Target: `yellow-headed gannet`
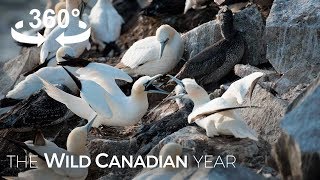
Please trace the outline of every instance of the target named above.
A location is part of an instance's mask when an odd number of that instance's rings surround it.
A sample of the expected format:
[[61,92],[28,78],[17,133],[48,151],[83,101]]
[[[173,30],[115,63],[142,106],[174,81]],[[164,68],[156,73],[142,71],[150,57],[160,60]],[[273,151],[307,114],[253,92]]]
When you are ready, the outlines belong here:
[[[152,84],[161,75],[157,75],[153,77],[145,76],[138,79],[133,85],[131,92],[131,96],[126,96],[122,93],[116,93],[119,95],[112,95],[102,87],[90,78],[93,74],[82,75],[78,78],[66,70],[75,82],[80,90],[80,98],[64,92],[42,79],[43,84],[48,95],[54,99],[64,104],[73,112],[80,117],[87,119],[91,119],[96,113],[98,115],[93,126],[97,127],[102,124],[112,126],[128,126],[136,124],[146,112],[148,108],[148,101],[147,94],[148,92],[159,93],[167,93]],[[123,113],[125,109],[126,113]]]
[[89,17],[90,24],[92,29],[92,41],[97,44],[98,44],[100,50],[104,49],[103,51],[105,56],[113,49],[109,48],[111,47],[115,50],[119,51],[119,49],[115,43],[115,41],[119,38],[121,31],[121,27],[124,22],[123,18],[118,14],[117,10],[113,7],[112,2],[114,0],[98,0],[96,4],[91,10]]
[[[239,106],[243,103],[246,93],[249,91],[250,100],[251,98],[252,92],[255,85],[260,77],[264,74],[260,72],[256,72],[249,75],[243,78],[232,83],[225,93],[220,97],[210,100],[208,94],[202,87],[198,85],[194,79],[185,78],[181,81],[171,76],[180,86],[184,88],[187,94],[186,96],[191,99],[194,103],[194,107],[192,113],[188,117],[188,122],[191,123],[195,121],[199,126],[205,129],[208,137],[213,137],[219,135],[232,135],[238,138],[249,138],[254,140],[258,140],[256,132],[248,127],[244,121],[242,117],[235,109],[249,107],[247,106]],[[184,96],[182,93],[178,96]]]
[[[133,180],[143,180],[148,179],[157,180],[170,179],[174,177],[181,168],[175,167],[169,165],[162,168],[157,168],[150,170],[148,170],[144,171],[136,176]],[[171,157],[173,164],[176,164],[177,160],[177,156],[181,156],[182,154],[183,149],[181,145],[176,143],[168,143],[163,146],[160,151],[159,156],[160,157],[162,157],[162,164],[165,164],[166,158]]]
[[60,167],[57,166],[57,163],[53,163],[52,167],[48,167],[47,163],[45,163],[45,152],[50,160],[55,153],[59,160],[62,157],[63,153],[67,156],[73,156],[73,164],[78,165],[80,160],[80,155],[90,156],[88,149],[86,147],[87,135],[94,121],[94,118],[85,125],[81,127],[77,127],[70,132],[67,139],[67,150],[63,149],[59,147],[55,144],[45,139],[42,134],[38,132],[36,136],[34,141],[28,141],[25,143],[13,140],[7,140],[12,143],[28,151],[32,154],[39,156],[36,158],[37,162],[35,165],[38,166],[38,169],[31,170],[19,173],[18,175],[18,179],[32,179],[36,180],[49,179],[86,179],[88,172],[88,168],[80,168],[71,167],[68,161],[69,167],[66,163],[66,158]]
[[[66,2],[64,1],[60,1],[55,5],[54,9],[55,13],[54,17],[53,21],[54,20],[56,25],[54,27],[50,28],[46,27],[44,31],[44,37],[47,37],[53,29],[57,26],[58,22],[57,23],[58,14],[61,9],[66,9]],[[52,21],[51,23],[53,23]]]
[[158,28],[156,32],[156,36],[147,37],[134,43],[127,51],[122,58],[120,63],[116,66],[131,75],[145,75],[152,76],[158,74],[164,74],[168,72],[174,68],[181,58],[184,51],[184,43],[179,33],[175,29],[168,25],[163,25]]
[[[68,36],[77,35],[85,31],[79,27],[79,16],[75,16],[71,15],[73,9],[78,9],[82,2],[81,0],[66,0],[66,8],[69,14],[70,14],[69,23],[68,27],[64,28],[57,26],[53,29],[47,37],[45,42],[43,44],[40,53],[40,61],[41,65],[43,63],[54,56],[56,52],[61,45],[56,41],[57,37],[64,33],[64,36]],[[89,42],[89,40],[85,40],[85,41],[77,43],[70,44],[68,45],[75,49],[75,56],[78,57],[82,54],[85,49],[89,50],[91,46]]]

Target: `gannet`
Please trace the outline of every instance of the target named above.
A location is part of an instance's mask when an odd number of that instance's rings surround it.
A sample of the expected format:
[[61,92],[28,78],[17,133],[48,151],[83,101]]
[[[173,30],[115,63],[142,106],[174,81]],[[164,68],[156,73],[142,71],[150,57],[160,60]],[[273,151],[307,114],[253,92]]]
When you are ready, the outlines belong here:
[[[50,33],[57,25],[58,21],[57,23],[58,14],[61,9],[66,9],[66,2],[64,1],[59,1],[55,6],[54,8],[55,14],[54,16],[55,26],[51,28],[46,27],[43,34],[45,38],[46,37],[50,34]],[[52,21],[51,23],[53,23]]]
[[156,79],[163,75],[157,75],[153,77],[145,76],[138,79],[133,85],[130,96],[125,96],[124,94],[118,93],[120,95],[112,95],[102,87],[94,81],[90,80],[90,76],[85,75],[78,78],[66,70],[68,73],[76,83],[80,91],[80,98],[64,92],[39,77],[43,83],[45,90],[50,97],[64,104],[74,113],[80,117],[87,119],[91,119],[95,114],[99,114],[92,127],[99,127],[101,124],[111,126],[128,126],[136,124],[146,112],[148,108],[148,102],[147,93],[167,93],[152,84]]
[[[64,28],[57,26],[53,29],[47,37],[45,42],[43,44],[40,53],[40,64],[44,63],[49,59],[53,57],[60,46],[60,44],[55,39],[63,33],[66,37],[67,36],[77,35],[85,31],[79,27],[79,16],[72,16],[71,14],[73,9],[78,9],[82,1],[80,0],[66,0],[66,8],[70,15],[68,27]],[[70,47],[74,48],[75,52],[76,50],[75,56],[78,57],[82,54],[85,49],[89,50],[91,46],[88,39],[84,41],[79,43],[69,44]]]
[[[208,93],[192,79],[186,78],[181,81],[171,76],[180,86],[184,88],[187,93],[187,97],[191,99],[194,103],[194,107],[192,113],[188,117],[188,122],[191,123],[195,121],[197,125],[205,129],[208,137],[212,137],[220,135],[232,135],[238,138],[249,138],[257,141],[258,140],[256,132],[248,127],[244,121],[242,117],[235,109],[240,108],[245,108],[251,106],[239,106],[244,102],[244,98],[247,92],[249,91],[250,100],[251,98],[252,92],[255,85],[260,77],[264,74],[260,72],[255,72],[243,78],[232,83],[225,93],[220,97],[210,100]],[[180,94],[179,97],[185,96],[184,94]]]
[[[174,179],[173,177],[182,169],[180,168],[169,166],[167,166],[163,168],[157,168],[150,170],[144,171],[132,179],[135,180],[141,180],[150,179],[155,180],[170,179]],[[165,144],[161,149],[159,155],[159,157],[162,157],[163,164],[166,159],[166,158],[170,156],[172,158],[172,162],[175,164],[177,157],[182,155],[182,151],[183,149],[181,145],[176,143],[167,143],[169,144]]]
[[210,3],[210,0],[186,0],[185,3],[184,14],[186,14],[188,10],[192,8],[195,9],[200,9],[205,8],[207,3]]
[[91,119],[85,126],[77,127],[70,132],[67,139],[67,150],[61,148],[44,138],[42,134],[38,132],[36,136],[34,141],[21,142],[7,139],[12,143],[30,152],[31,154],[38,155],[36,166],[39,168],[19,173],[17,179],[35,179],[33,180],[42,179],[86,179],[88,172],[88,168],[76,168],[67,166],[65,160],[61,167],[59,167],[54,163],[50,169],[45,162],[44,152],[45,154],[46,152],[50,160],[55,152],[60,160],[63,153],[69,156],[73,155],[74,164],[79,165],[80,155],[90,156],[88,149],[86,147],[87,135],[95,119]]
[[158,28],[156,32],[156,36],[147,37],[134,43],[127,51],[122,58],[120,63],[115,66],[119,68],[131,75],[145,75],[152,76],[158,74],[164,74],[168,72],[174,68],[181,58],[184,51],[184,44],[182,39],[179,33],[175,29],[168,25],[163,25]]
[[[75,94],[78,90],[74,82],[68,75],[62,67],[58,66],[56,67],[44,67],[38,70],[32,74],[28,75],[25,79],[18,83],[12,90],[8,92],[4,98],[0,100],[0,108],[9,107],[7,106],[12,106],[25,99],[32,95],[34,93],[42,88],[42,82],[36,77],[38,76],[42,77],[47,81],[54,84],[62,84],[66,86]],[[60,47],[56,54],[56,59],[53,63],[57,60],[58,61],[64,61],[63,57],[64,58],[70,56],[74,56],[74,50],[67,46],[63,46],[65,47]],[[74,67],[67,67],[70,71],[74,72],[78,69]]]
[[243,56],[245,48],[245,44],[244,40],[241,36],[233,27],[233,14],[226,6],[221,8],[217,15],[217,19],[220,24],[222,36],[224,38],[213,45],[206,48],[198,54],[193,57],[187,61],[176,76],[176,78],[180,79],[187,78],[194,78],[200,85],[204,85],[217,82],[231,71],[236,64],[240,62]]
[[100,48],[98,49],[104,49],[103,52],[105,56],[113,49],[116,51],[120,51],[120,50],[115,43],[115,41],[119,38],[121,30],[121,27],[124,22],[123,18],[118,14],[117,10],[113,7],[112,2],[114,0],[98,0],[96,4],[91,10],[89,17],[90,24],[92,29],[92,41],[97,44]]

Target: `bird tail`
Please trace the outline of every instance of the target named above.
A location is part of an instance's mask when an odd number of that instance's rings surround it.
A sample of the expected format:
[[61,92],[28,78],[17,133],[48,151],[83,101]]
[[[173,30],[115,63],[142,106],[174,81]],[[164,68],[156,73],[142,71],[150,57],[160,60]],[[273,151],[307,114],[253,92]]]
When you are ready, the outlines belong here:
[[79,67],[84,67],[88,65],[90,62],[91,64],[91,61],[83,59],[70,59],[66,60],[65,58],[65,61],[58,62],[57,66],[58,65],[64,66]]
[[0,108],[4,108],[6,107],[13,106],[22,101],[21,99],[6,98],[4,98],[0,100]]

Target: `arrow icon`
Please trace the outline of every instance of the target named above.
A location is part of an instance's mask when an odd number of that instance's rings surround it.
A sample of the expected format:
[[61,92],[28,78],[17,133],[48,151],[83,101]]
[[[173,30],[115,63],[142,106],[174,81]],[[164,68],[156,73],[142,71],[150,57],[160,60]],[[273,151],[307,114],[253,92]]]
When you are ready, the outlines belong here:
[[30,36],[22,34],[16,31],[12,28],[11,29],[11,34],[14,40],[15,40],[21,43],[36,44],[37,44],[38,47],[46,40],[38,31],[37,36]]
[[89,39],[91,30],[91,28],[88,28],[86,31],[80,34],[72,36],[64,36],[64,32],[59,35],[56,39],[57,42],[62,46],[66,45],[64,44],[69,44],[78,43],[82,42],[88,39]]

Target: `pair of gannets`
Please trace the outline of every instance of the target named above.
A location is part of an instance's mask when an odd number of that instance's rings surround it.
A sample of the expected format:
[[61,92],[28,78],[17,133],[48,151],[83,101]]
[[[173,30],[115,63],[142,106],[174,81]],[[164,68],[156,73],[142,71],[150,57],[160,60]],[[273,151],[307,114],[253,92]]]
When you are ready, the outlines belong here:
[[129,74],[134,76],[137,75],[144,75],[153,76],[157,74],[164,74],[168,72],[174,68],[180,60],[183,54],[184,50],[184,43],[179,33],[175,29],[168,25],[163,25],[158,28],[156,32],[156,36],[151,36],[138,41],[133,44],[127,51],[122,58],[120,63],[115,66],[123,70]]
[[[58,167],[56,163],[53,163],[53,165],[50,169],[45,161],[45,152],[50,160],[55,153],[57,157],[60,161],[63,153],[67,156],[73,156],[73,164],[78,165],[80,160],[80,155],[90,156],[88,149],[86,147],[87,135],[92,126],[94,119],[91,119],[85,126],[77,127],[70,132],[67,139],[67,150],[58,147],[55,143],[51,142],[44,138],[43,134],[39,131],[36,135],[33,141],[20,142],[18,141],[8,139],[8,141],[20,147],[34,155],[36,155],[39,157],[33,157],[32,161],[38,161],[33,165],[37,165],[37,169],[29,170],[18,174],[18,177],[13,179],[27,179],[40,180],[44,179],[48,180],[65,179],[85,179],[88,174],[88,168],[77,168],[71,167],[68,161],[69,166],[66,165],[66,157],[61,167]],[[85,163],[87,163],[86,160],[81,160]]]
[[[93,126],[97,128],[100,124],[111,126],[129,126],[137,123],[147,111],[148,107],[148,100],[147,93],[163,93],[168,94],[168,93],[160,89],[152,84],[156,79],[163,75],[157,75],[152,77],[144,76],[138,79],[133,85],[130,96],[126,96],[119,88],[117,85],[110,87],[110,84],[105,83],[104,85],[109,87],[104,87],[100,84],[90,77],[97,75],[101,77],[94,69],[86,75],[82,75],[78,78],[66,70],[76,83],[80,91],[80,98],[67,93],[57,88],[39,77],[43,84],[48,95],[54,99],[64,104],[73,112],[80,117],[87,119],[90,119],[97,114],[97,118]],[[80,72],[83,69],[79,69]]]
[[233,15],[231,11],[225,6],[220,9],[217,16],[217,19],[220,24],[221,29],[221,33],[224,39],[219,41],[213,45],[206,48],[198,54],[193,57],[187,61],[176,76],[176,78],[180,79],[189,78],[194,78],[200,85],[204,85],[217,82],[231,71],[236,64],[240,62],[243,56],[245,48],[245,44],[244,40],[238,32],[234,29],[233,24]]
[[[174,177],[181,168],[174,167],[167,165],[169,166],[167,166],[163,168],[157,168],[143,172],[134,177],[133,180],[141,180],[150,179],[155,180],[170,179]],[[181,145],[176,143],[167,143],[169,144],[165,144],[161,149],[159,155],[160,158],[161,156],[163,161],[165,161],[170,156],[174,165],[177,161],[177,156],[181,156],[182,154],[183,149]]]
[[98,45],[98,46],[101,51],[104,47],[103,53],[104,51],[104,55],[108,55],[111,49],[118,50],[117,45],[116,47],[115,41],[119,38],[121,31],[121,27],[124,22],[123,18],[118,14],[117,10],[113,7],[112,2],[112,0],[98,0],[95,5],[91,10],[89,17],[90,24],[92,29],[91,37],[93,42]]
[[[38,76],[42,78],[48,82],[52,84],[62,84],[66,86],[74,93],[78,93],[78,87],[72,79],[68,74],[60,65],[56,67],[46,67],[39,70],[34,73],[29,75],[22,81],[15,86],[13,90],[9,91],[5,97],[0,102],[0,108],[2,108],[15,105],[15,104],[28,97],[43,87],[42,83],[39,79]],[[118,69],[108,65],[99,63],[91,63],[87,61],[86,67],[82,68],[78,71],[78,67],[71,67],[73,59],[72,61],[68,61],[69,66],[65,67],[70,71],[75,74],[86,75],[91,77],[95,81],[111,93],[114,94],[123,94],[122,92],[115,82],[115,79],[124,80],[128,82],[132,81],[131,77],[122,71]],[[67,46],[59,48],[56,54],[57,61],[60,63],[66,61],[66,58],[70,59],[70,58],[75,56],[75,53],[72,47]]]
[[232,135],[238,138],[249,138],[254,140],[258,140],[256,132],[255,132],[247,126],[242,117],[235,109],[242,108],[246,108],[249,106],[239,106],[244,102],[245,94],[249,91],[250,100],[251,98],[252,92],[259,78],[263,76],[263,73],[257,72],[249,75],[243,78],[232,83],[225,93],[220,97],[210,100],[208,93],[192,79],[186,78],[181,81],[171,76],[172,79],[178,83],[179,88],[185,90],[187,94],[179,92],[180,93],[177,97],[187,97],[191,99],[194,103],[194,107],[192,113],[188,117],[188,123],[196,122],[196,124],[205,129],[208,137],[212,137],[220,135]]
[[[77,35],[83,32],[84,30],[79,27],[79,16],[72,16],[72,10],[77,9],[82,5],[82,0],[66,0],[66,8],[69,14],[70,14],[69,19],[69,23],[68,27],[64,28],[57,26],[53,29],[47,37],[45,42],[43,44],[40,53],[40,64],[47,63],[53,57],[54,57],[56,52],[59,48],[61,45],[55,39],[63,33],[64,33],[64,36],[68,36]],[[91,47],[89,40],[85,40],[85,41],[77,43],[69,44],[69,46],[73,48],[75,51],[75,56],[78,57],[83,53],[85,49],[89,50]]]

